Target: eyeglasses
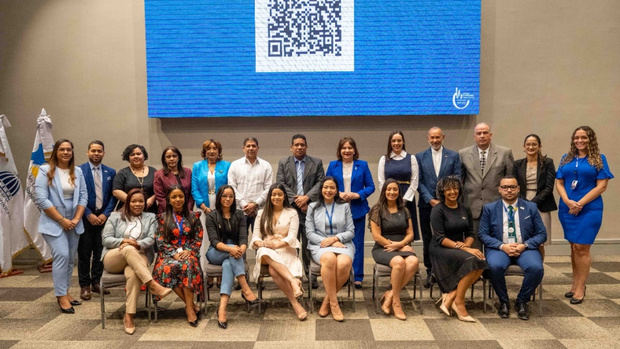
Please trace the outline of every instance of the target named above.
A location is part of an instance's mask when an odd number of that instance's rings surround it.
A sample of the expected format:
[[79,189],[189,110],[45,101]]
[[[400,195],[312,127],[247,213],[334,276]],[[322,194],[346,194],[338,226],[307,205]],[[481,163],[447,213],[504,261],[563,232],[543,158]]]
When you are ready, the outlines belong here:
[[505,190],[515,190],[520,187],[517,185],[503,185],[499,187],[502,189]]

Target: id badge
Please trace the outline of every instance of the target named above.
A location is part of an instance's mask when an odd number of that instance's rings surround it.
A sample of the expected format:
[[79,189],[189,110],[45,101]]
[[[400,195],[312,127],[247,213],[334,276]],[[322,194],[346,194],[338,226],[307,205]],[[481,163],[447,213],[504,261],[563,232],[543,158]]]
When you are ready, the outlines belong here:
[[510,244],[516,243],[516,238],[510,237],[508,239],[508,243],[512,243]]
[[578,179],[577,181],[576,179],[572,181],[571,184],[571,189],[574,190],[575,190],[578,184]]

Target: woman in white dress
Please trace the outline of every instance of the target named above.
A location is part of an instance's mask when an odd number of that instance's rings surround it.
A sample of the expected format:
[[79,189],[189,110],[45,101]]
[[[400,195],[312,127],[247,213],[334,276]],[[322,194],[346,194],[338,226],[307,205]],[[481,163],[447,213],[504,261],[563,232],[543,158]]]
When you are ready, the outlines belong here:
[[252,273],[252,279],[255,280],[259,277],[261,265],[268,265],[269,273],[278,287],[282,290],[289,300],[299,320],[303,322],[307,317],[307,312],[297,299],[303,295],[303,290],[301,284],[302,264],[296,250],[301,247],[297,237],[299,224],[299,220],[296,210],[291,207],[287,197],[285,187],[281,184],[276,183],[270,187],[264,209],[258,211],[256,221],[260,224],[255,224],[250,245],[256,252],[256,263]]

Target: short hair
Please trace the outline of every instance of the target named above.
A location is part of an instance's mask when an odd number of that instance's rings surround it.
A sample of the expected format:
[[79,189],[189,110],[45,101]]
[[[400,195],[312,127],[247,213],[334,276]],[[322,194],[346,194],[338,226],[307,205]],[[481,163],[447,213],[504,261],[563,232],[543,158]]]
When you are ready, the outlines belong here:
[[308,143],[306,138],[305,135],[301,134],[296,134],[292,136],[291,141],[291,145],[293,145],[295,139],[303,139],[306,145],[306,147]]
[[143,145],[137,144],[129,144],[125,149],[122,154],[122,160],[127,161],[129,161],[129,157],[135,148],[139,148],[142,152],[145,160],[148,160],[148,153]]
[[518,182],[517,178],[513,175],[507,175],[503,176],[500,180],[500,182],[505,179],[513,179],[517,181]]
[[258,147],[259,145],[257,138],[253,137],[248,137],[246,138],[245,138],[243,142],[243,146],[244,146],[248,143],[246,142],[253,141]]
[[443,177],[438,181],[436,188],[436,196],[441,202],[445,202],[445,191],[451,188],[459,190],[457,201],[461,201],[460,200],[463,194],[461,181],[459,177],[454,175]]
[[339,142],[337,150],[337,156],[338,160],[342,161],[341,150],[345,143],[349,143],[354,150],[354,154],[353,159],[355,160],[359,159],[359,154],[358,149],[357,149],[355,140],[351,137],[343,137]]
[[87,148],[88,150],[90,149],[92,145],[100,145],[104,151],[105,149],[105,147],[103,142],[99,140],[94,140],[89,143]]
[[218,151],[218,158],[216,159],[220,160],[223,158],[222,155],[222,147],[221,143],[215,140],[211,139],[204,141],[202,145],[201,156],[204,160],[206,157],[206,152],[209,145],[214,144],[216,147]]

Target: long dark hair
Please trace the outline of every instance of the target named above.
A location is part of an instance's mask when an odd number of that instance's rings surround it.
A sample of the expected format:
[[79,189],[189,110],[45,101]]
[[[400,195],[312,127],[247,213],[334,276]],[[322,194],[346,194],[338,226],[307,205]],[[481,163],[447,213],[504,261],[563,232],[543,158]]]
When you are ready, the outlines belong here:
[[222,215],[223,215],[222,207],[221,202],[221,198],[225,189],[231,189],[233,193],[233,200],[232,204],[230,208],[230,212],[231,216],[235,213],[236,209],[236,196],[234,188],[230,185],[226,184],[226,185],[221,186],[218,190],[216,197],[216,202],[215,206],[217,211]]
[[170,169],[169,169],[165,159],[166,153],[169,150],[174,152],[178,157],[177,167],[178,175],[181,179],[185,177],[185,175],[182,164],[182,155],[179,149],[175,146],[167,146],[163,151],[161,157],[161,161],[164,174],[164,175],[168,175],[170,173]]
[[528,134],[524,139],[523,144],[524,148],[526,144],[528,138],[532,137],[535,138],[538,143],[539,148],[537,153],[538,157],[538,159],[537,159],[539,163],[544,161],[546,159],[546,155],[543,155],[540,149],[541,146],[542,148],[542,143],[540,137],[536,134],[532,134],[534,133],[530,134]]
[[603,168],[603,164],[602,159],[598,145],[598,142],[594,130],[588,126],[580,126],[575,129],[572,134],[571,138],[570,149],[566,156],[561,160],[560,166],[564,165],[570,162],[577,156],[578,152],[574,143],[574,137],[577,131],[581,130],[585,131],[588,138],[587,155],[588,163],[593,166],[599,170]]
[[388,214],[388,204],[387,199],[385,194],[389,184],[395,183],[399,190],[399,194],[396,200],[396,204],[399,210],[404,209],[405,205],[404,201],[400,192],[400,187],[395,179],[391,178],[387,179],[382,187],[379,199],[377,203],[380,209],[380,213],[383,217]]
[[127,221],[128,221],[130,216],[132,216],[130,208],[130,202],[133,196],[138,195],[138,194],[142,195],[144,200],[144,203],[143,212],[146,207],[146,196],[141,188],[133,188],[128,191],[125,202],[124,206],[122,208],[121,212],[121,216],[122,220]]
[[387,151],[385,156],[385,160],[386,162],[391,160],[390,154],[392,153],[391,141],[394,135],[398,134],[402,137],[403,143],[402,150],[406,151],[405,143],[405,138],[403,132],[400,130],[396,130],[391,132],[388,138]]
[[68,164],[70,177],[70,181],[72,185],[75,185],[75,158],[73,150],[74,146],[70,140],[66,139],[61,139],[55,142],[49,162],[49,170],[47,174],[48,180],[48,185],[53,185],[53,181],[55,173],[55,170],[58,164],[58,150],[61,145],[66,142],[71,145],[72,152],[72,156]]
[[282,191],[284,196],[283,205],[284,208],[292,207],[288,200],[286,189],[282,183],[275,183],[270,186],[267,196],[267,199],[261,216],[260,223],[260,230],[261,238],[265,238],[263,237],[274,234],[273,223],[272,225],[273,217],[273,205],[271,201],[271,197],[274,190],[278,189]]
[[[189,226],[191,227],[187,235],[193,238],[196,234],[196,229],[194,229],[195,224],[197,220],[196,216],[192,214],[187,207],[185,195],[181,186],[176,184],[169,187],[167,191],[166,198],[166,208],[163,225],[164,235],[169,240],[172,236],[172,231],[177,228],[178,228],[174,217],[175,213],[170,202],[170,196],[173,191],[178,189],[184,196],[184,203],[182,207],[181,215],[183,219],[187,221]],[[186,232],[179,232],[184,234]]]
[[320,192],[319,197],[319,201],[322,205],[326,204],[324,202],[324,198],[322,193],[322,189],[325,182],[329,181],[333,181],[335,184],[336,190],[336,194],[334,198],[334,202],[339,203],[343,203],[344,201],[340,198],[339,194],[338,183],[333,176],[326,176],[321,182],[319,188]]

